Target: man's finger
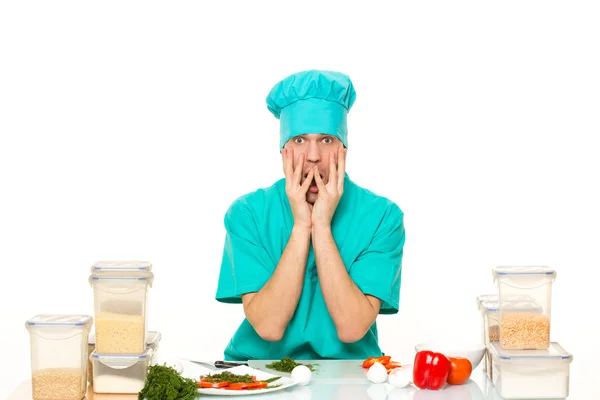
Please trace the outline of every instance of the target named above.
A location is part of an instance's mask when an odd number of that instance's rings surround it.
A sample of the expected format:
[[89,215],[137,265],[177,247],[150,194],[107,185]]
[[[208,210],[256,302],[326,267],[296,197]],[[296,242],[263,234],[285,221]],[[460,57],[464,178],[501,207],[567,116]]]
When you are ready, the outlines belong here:
[[290,152],[294,151],[291,149],[283,149],[282,153],[284,172],[286,179],[290,179],[292,175],[292,164],[290,156]]
[[345,175],[346,155],[347,151],[346,149],[342,147],[341,151],[339,153],[337,166],[338,180],[337,185],[338,183],[338,190],[340,193],[343,189],[343,187]]
[[324,195],[326,192],[326,190],[324,182],[322,180],[318,171],[318,167],[316,165],[314,168],[314,178],[316,183],[319,190],[319,192],[325,192]]
[[329,176],[328,185],[330,182],[333,186],[337,185],[338,177],[337,170],[335,153],[331,152],[329,155]]
[[313,170],[310,170],[304,182],[301,186],[301,192],[305,194],[308,190],[312,181],[314,173]]
[[295,168],[294,175],[294,181],[296,185],[300,185],[302,175],[303,171],[304,157],[305,157],[304,153],[301,153],[299,159],[298,163]]

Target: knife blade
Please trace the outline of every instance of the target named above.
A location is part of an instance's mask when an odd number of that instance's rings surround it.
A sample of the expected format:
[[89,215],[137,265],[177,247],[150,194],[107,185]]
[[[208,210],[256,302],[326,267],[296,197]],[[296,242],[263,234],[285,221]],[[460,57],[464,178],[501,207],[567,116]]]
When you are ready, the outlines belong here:
[[227,361],[221,360],[211,361],[192,359],[184,359],[187,361],[194,363],[205,365],[219,369],[230,368],[243,365],[248,366],[248,362],[239,362]]

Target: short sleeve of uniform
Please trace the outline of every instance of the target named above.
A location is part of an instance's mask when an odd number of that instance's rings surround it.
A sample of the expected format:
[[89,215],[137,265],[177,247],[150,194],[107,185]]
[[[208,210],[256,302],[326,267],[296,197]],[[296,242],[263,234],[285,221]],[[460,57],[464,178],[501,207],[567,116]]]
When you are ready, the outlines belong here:
[[216,296],[217,300],[224,303],[242,303],[241,295],[250,292],[257,292],[267,282],[275,268],[271,259],[261,242],[258,228],[250,206],[244,199],[238,199],[231,205],[226,214],[225,221],[226,234]]
[[403,213],[397,205],[391,204],[385,212],[373,238],[367,249],[361,253],[350,269],[350,276],[363,293],[379,298],[382,302],[379,314],[394,314],[398,312],[399,306],[403,250],[405,240],[404,217]]

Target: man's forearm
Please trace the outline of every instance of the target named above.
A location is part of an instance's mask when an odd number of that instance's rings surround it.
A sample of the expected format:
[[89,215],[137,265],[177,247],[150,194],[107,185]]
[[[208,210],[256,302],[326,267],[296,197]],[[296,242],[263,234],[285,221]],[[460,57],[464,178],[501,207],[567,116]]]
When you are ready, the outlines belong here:
[[377,306],[370,301],[355,284],[349,276],[331,232],[330,227],[314,226],[312,234],[312,239],[319,280],[320,284],[327,307],[336,327],[340,340],[347,342],[354,342],[361,339],[375,320],[379,312]]
[[244,301],[244,309],[247,319],[261,337],[267,340],[276,341],[281,339],[289,322],[294,315],[302,290],[310,241],[311,230],[294,227],[286,246],[274,273],[260,291],[249,295],[249,301]]

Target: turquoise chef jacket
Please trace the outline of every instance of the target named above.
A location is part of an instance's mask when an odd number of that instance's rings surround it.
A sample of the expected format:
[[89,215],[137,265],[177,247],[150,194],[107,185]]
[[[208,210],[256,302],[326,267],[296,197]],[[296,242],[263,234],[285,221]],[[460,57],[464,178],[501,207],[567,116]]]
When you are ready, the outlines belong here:
[[[395,203],[355,184],[346,173],[344,192],[331,223],[333,236],[350,277],[363,293],[382,299],[380,314],[393,314],[398,312],[401,277],[401,264],[405,239],[403,212]],[[272,275],[285,248],[293,226],[293,218],[285,189],[285,179],[281,179],[270,187],[257,190],[235,200],[228,210],[225,217],[226,237],[216,296],[217,301],[225,303],[242,303],[241,294],[259,291]],[[383,354],[378,343],[378,334],[376,321],[363,338],[353,343],[345,343],[339,340],[334,323],[328,311],[319,283],[312,243],[308,255],[303,287],[297,308],[281,340],[275,342],[261,339],[247,319],[243,320],[224,351],[225,360],[241,361],[255,359],[280,359],[287,356],[297,359],[360,359]]]

